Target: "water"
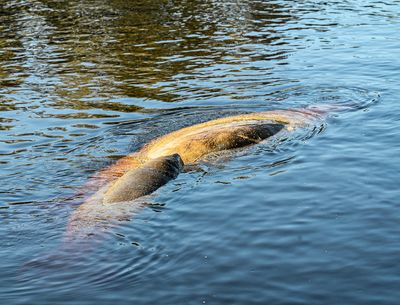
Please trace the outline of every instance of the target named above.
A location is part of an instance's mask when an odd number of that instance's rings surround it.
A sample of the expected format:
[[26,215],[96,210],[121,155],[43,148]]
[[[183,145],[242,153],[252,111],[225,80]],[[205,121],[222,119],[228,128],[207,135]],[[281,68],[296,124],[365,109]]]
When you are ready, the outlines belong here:
[[[399,98],[400,1],[251,1],[163,1],[0,0],[0,237],[0,303],[6,304],[256,304],[397,304],[400,296],[398,181],[400,169]],[[68,220],[79,201],[75,193],[92,174],[158,136],[185,126],[219,117],[248,112],[350,102],[359,110],[332,114],[326,120],[283,141],[269,142],[236,153],[232,156],[205,161],[156,192],[143,209],[90,239],[91,246],[72,250],[63,247],[63,237]]]

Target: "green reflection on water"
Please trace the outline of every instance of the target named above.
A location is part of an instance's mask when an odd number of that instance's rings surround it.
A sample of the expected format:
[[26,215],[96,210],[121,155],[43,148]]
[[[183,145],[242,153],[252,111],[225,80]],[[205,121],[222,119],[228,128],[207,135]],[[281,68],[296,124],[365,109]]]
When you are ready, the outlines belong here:
[[[83,99],[94,98],[104,100],[96,103],[100,109],[127,112],[134,112],[142,109],[130,106],[124,107],[108,102],[111,96],[124,96],[170,102],[182,100],[189,93],[208,93],[217,97],[228,93],[214,84],[190,87],[198,79],[206,79],[214,72],[206,70],[213,65],[229,64],[231,71],[237,65],[237,72],[241,70],[240,63],[250,60],[246,54],[254,52],[250,44],[256,41],[269,45],[281,38],[273,32],[254,37],[250,33],[271,24],[285,22],[290,16],[282,14],[280,5],[242,2],[237,4],[224,1],[68,1],[11,1],[1,4],[1,19],[8,24],[0,38],[0,42],[7,50],[2,53],[2,65],[0,69],[3,81],[3,88],[25,87],[41,94],[55,108],[90,109],[96,107],[93,103],[85,106]],[[254,54],[254,60],[268,59],[268,54]]]

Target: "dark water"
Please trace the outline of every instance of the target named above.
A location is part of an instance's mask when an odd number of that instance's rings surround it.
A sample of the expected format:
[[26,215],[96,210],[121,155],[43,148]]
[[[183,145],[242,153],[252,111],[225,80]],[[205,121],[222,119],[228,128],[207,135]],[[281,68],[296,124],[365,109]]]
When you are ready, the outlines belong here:
[[[399,210],[400,134],[400,86],[400,1],[261,1],[87,0],[0,0],[0,304],[371,304],[398,304],[400,297],[400,214]],[[61,244],[68,218],[76,207],[76,191],[95,172],[159,135],[209,119],[245,112],[351,102],[359,110],[332,114],[326,120],[283,141],[258,145],[233,156],[199,164],[200,170],[183,173],[176,180],[157,191],[146,208],[99,236],[91,236],[91,248],[65,249]]]

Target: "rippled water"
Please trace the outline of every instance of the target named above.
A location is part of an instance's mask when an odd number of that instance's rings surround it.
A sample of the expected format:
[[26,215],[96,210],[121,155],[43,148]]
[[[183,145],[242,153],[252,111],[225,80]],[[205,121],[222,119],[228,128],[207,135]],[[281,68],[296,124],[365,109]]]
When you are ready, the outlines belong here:
[[[399,179],[400,73],[400,1],[288,1],[143,0],[135,1],[109,0],[0,0],[0,237],[0,303],[6,304],[228,304],[397,304],[400,297]],[[159,135],[209,119],[247,112],[292,108],[351,102],[359,110],[331,114],[326,120],[284,140],[268,142],[225,157],[207,160],[157,191],[139,212],[90,238],[90,246],[71,249],[63,245],[63,237],[69,217],[79,202],[77,191],[91,175]]]

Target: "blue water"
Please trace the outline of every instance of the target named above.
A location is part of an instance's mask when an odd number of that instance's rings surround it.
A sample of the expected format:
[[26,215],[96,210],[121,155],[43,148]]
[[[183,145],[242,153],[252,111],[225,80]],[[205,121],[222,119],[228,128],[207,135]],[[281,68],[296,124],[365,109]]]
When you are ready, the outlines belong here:
[[[398,304],[400,297],[400,227],[398,178],[400,171],[399,97],[400,93],[400,1],[394,1],[199,1],[133,1],[0,0],[0,304]],[[149,198],[145,207],[89,237],[87,243],[73,249],[64,246],[63,239],[69,218],[79,203],[77,191],[95,173],[158,136],[183,127],[215,118],[247,112],[294,108],[351,102],[355,110],[328,114],[327,119],[278,141],[270,141],[224,156],[208,158],[160,189]]]

